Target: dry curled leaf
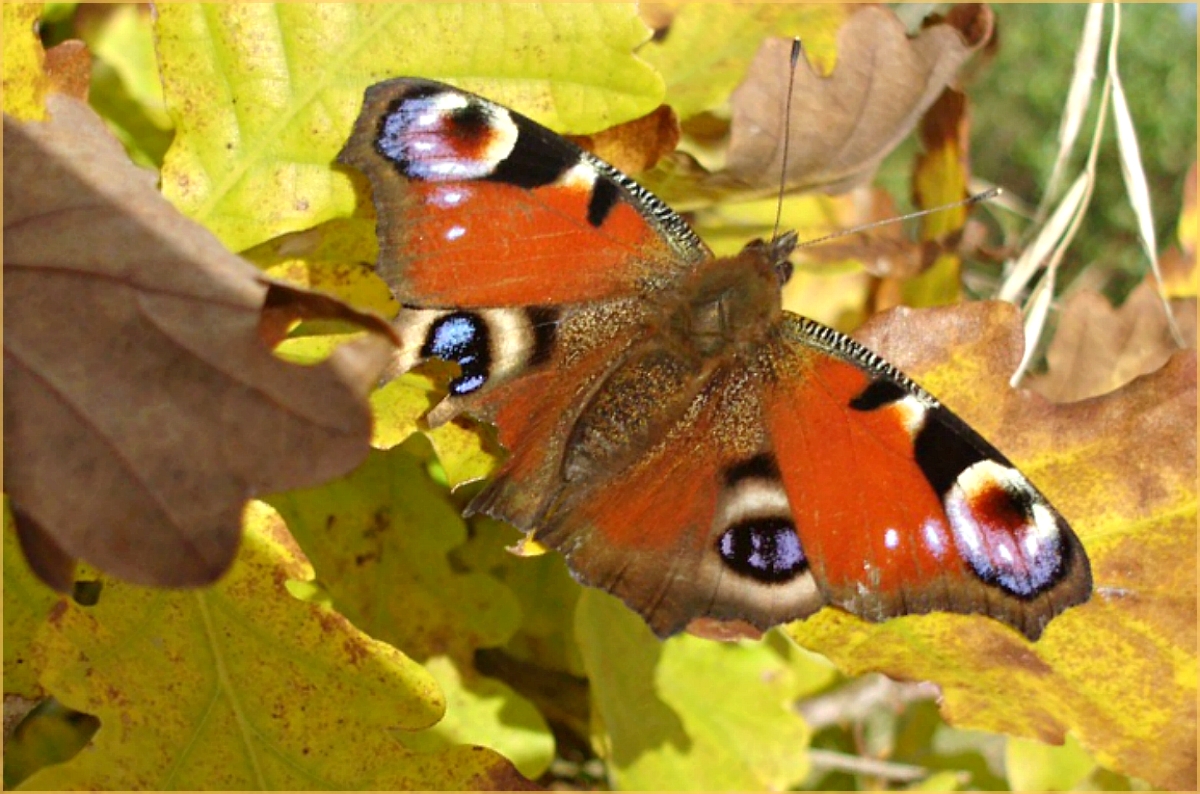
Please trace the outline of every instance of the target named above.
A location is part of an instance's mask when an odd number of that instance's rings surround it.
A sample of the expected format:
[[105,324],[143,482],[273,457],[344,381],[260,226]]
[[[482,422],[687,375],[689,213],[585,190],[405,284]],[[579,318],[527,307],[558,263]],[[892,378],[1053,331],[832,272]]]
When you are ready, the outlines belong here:
[[595,134],[583,136],[568,136],[575,143],[625,173],[635,174],[650,169],[665,155],[673,151],[680,140],[680,123],[672,109],[664,104],[654,111],[642,117]]
[[963,62],[991,36],[992,14],[985,6],[961,6],[943,23],[932,25],[911,40],[894,12],[881,7],[867,7],[852,15],[838,33],[838,61],[829,77],[822,77],[806,60],[796,67],[789,124],[782,111],[791,71],[787,63],[792,42],[774,38],[763,43],[744,81],[732,95],[733,119],[727,169],[732,175],[753,185],[776,183],[782,170],[783,130],[789,130],[790,142],[786,180],[794,189],[823,187],[834,193],[868,181],[884,156],[908,134],[928,107],[937,99]]
[[4,468],[26,552],[42,548],[47,556],[30,561],[60,587],[74,557],[136,583],[183,586],[212,582],[226,569],[238,545],[242,504],[251,496],[320,482],[349,471],[366,457],[372,424],[365,395],[390,354],[391,342],[376,334],[344,346],[319,366],[301,367],[278,360],[260,338],[261,311],[270,285],[255,268],[226,250],[210,233],[180,215],[156,192],[153,174],[135,168],[92,110],[71,98],[51,94],[46,123],[24,123],[4,118],[4,247]]
[[[969,168],[969,120],[966,94],[948,86],[921,119],[919,135],[924,152],[918,157],[914,167],[913,190],[914,205],[926,209],[960,201],[968,196]],[[961,229],[965,222],[969,209],[963,205],[938,211],[921,219],[921,239],[928,241],[940,240]]]
[[[1159,369],[1178,348],[1171,335],[1163,305],[1153,279],[1147,279],[1133,291],[1119,308],[1114,308],[1104,296],[1092,290],[1082,290],[1070,296],[1065,302],[1054,338],[1047,351],[1048,372],[1044,375],[1030,379],[1030,386],[1055,402],[1070,402],[1110,392],[1136,377]],[[1196,328],[1196,298],[1171,300],[1170,304],[1186,339],[1194,339]]]

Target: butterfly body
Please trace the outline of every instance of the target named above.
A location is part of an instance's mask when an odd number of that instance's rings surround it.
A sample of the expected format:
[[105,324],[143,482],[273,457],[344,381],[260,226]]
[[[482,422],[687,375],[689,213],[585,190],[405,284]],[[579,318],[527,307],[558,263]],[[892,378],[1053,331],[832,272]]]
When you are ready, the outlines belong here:
[[379,271],[405,307],[396,323],[404,344],[393,370],[400,373],[431,357],[456,362],[461,371],[427,419],[434,426],[464,412],[495,424],[510,458],[468,509],[507,520],[563,554],[577,579],[618,594],[664,636],[697,620],[740,621],[761,629],[808,615],[830,602],[869,619],[936,610],[989,613],[1035,639],[1053,616],[1090,595],[1090,572],[1083,548],[1065,521],[1005,457],[908,378],[851,339],[781,308],[795,235],[750,243],[735,257],[716,258],[676,214],[629,178],[527,118],[481,98],[429,80],[398,79],[372,86],[341,161],[363,170],[372,181],[380,244]]

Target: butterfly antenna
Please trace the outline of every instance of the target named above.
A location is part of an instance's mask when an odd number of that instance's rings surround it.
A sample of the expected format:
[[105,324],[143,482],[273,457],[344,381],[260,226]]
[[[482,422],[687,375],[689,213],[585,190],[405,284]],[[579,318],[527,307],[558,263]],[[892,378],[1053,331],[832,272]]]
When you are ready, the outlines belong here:
[[782,212],[782,206],[786,185],[788,159],[790,144],[790,129],[792,97],[797,66],[802,49],[801,40],[798,36],[793,39],[790,55],[790,65],[788,87],[785,100],[783,132],[783,148],[779,194],[777,204],[777,213],[771,238],[773,242],[778,239]]
[[801,242],[795,247],[800,248],[807,247],[833,239],[854,234],[881,226],[921,217],[934,213],[962,206],[967,206],[991,200],[1002,194],[1002,188],[994,187],[986,191],[972,195],[962,200],[892,218],[876,221],[836,232],[822,237]]

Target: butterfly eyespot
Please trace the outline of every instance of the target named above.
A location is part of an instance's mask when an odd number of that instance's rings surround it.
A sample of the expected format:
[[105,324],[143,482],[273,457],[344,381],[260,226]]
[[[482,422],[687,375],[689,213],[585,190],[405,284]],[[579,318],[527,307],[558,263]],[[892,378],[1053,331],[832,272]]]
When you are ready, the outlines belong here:
[[1030,485],[1013,469],[991,460],[984,460],[964,471],[946,496],[945,505],[956,547],[981,579],[1001,587],[1017,597],[1031,598],[1053,585],[1060,577],[1064,569],[1063,550],[1057,518]]
[[791,522],[782,518],[765,518],[745,521],[731,527],[720,535],[717,545],[718,551],[725,564],[736,573],[767,583],[782,583],[793,579],[807,569],[807,562],[795,529]]
[[480,389],[486,382],[491,361],[488,324],[479,316],[466,312],[454,312],[441,317],[429,327],[421,353],[425,358],[437,358],[458,363],[461,369],[461,375],[450,383],[450,392],[457,395],[465,395]]
[[432,182],[480,179],[491,176],[517,145],[518,128],[509,114],[493,106],[473,101],[461,94],[446,92],[415,92],[396,100],[382,117],[374,143],[376,150],[394,163],[406,177]]

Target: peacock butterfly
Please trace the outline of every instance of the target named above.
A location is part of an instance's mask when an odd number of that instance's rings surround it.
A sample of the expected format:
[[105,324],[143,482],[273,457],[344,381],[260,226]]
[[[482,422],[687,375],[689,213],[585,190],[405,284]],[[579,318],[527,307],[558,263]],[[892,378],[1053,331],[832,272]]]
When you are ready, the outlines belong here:
[[391,371],[396,375],[431,357],[458,363],[459,372],[426,420],[434,427],[464,412],[494,424],[510,456],[467,510],[503,519],[561,553],[580,582],[612,591],[665,637],[696,621],[745,622],[761,630],[810,615],[828,603],[870,620],[937,610],[989,614],[1036,640],[1053,616],[1090,598],[1092,575],[1083,547],[1062,516],[1002,454],[903,373],[843,334],[781,309],[796,234],[751,242],[735,257],[717,259],[679,215],[629,177],[530,119],[478,96],[430,80],[401,78],[371,86],[340,162],[365,172],[373,189],[380,252],[378,270],[404,307],[395,323],[403,344]]

